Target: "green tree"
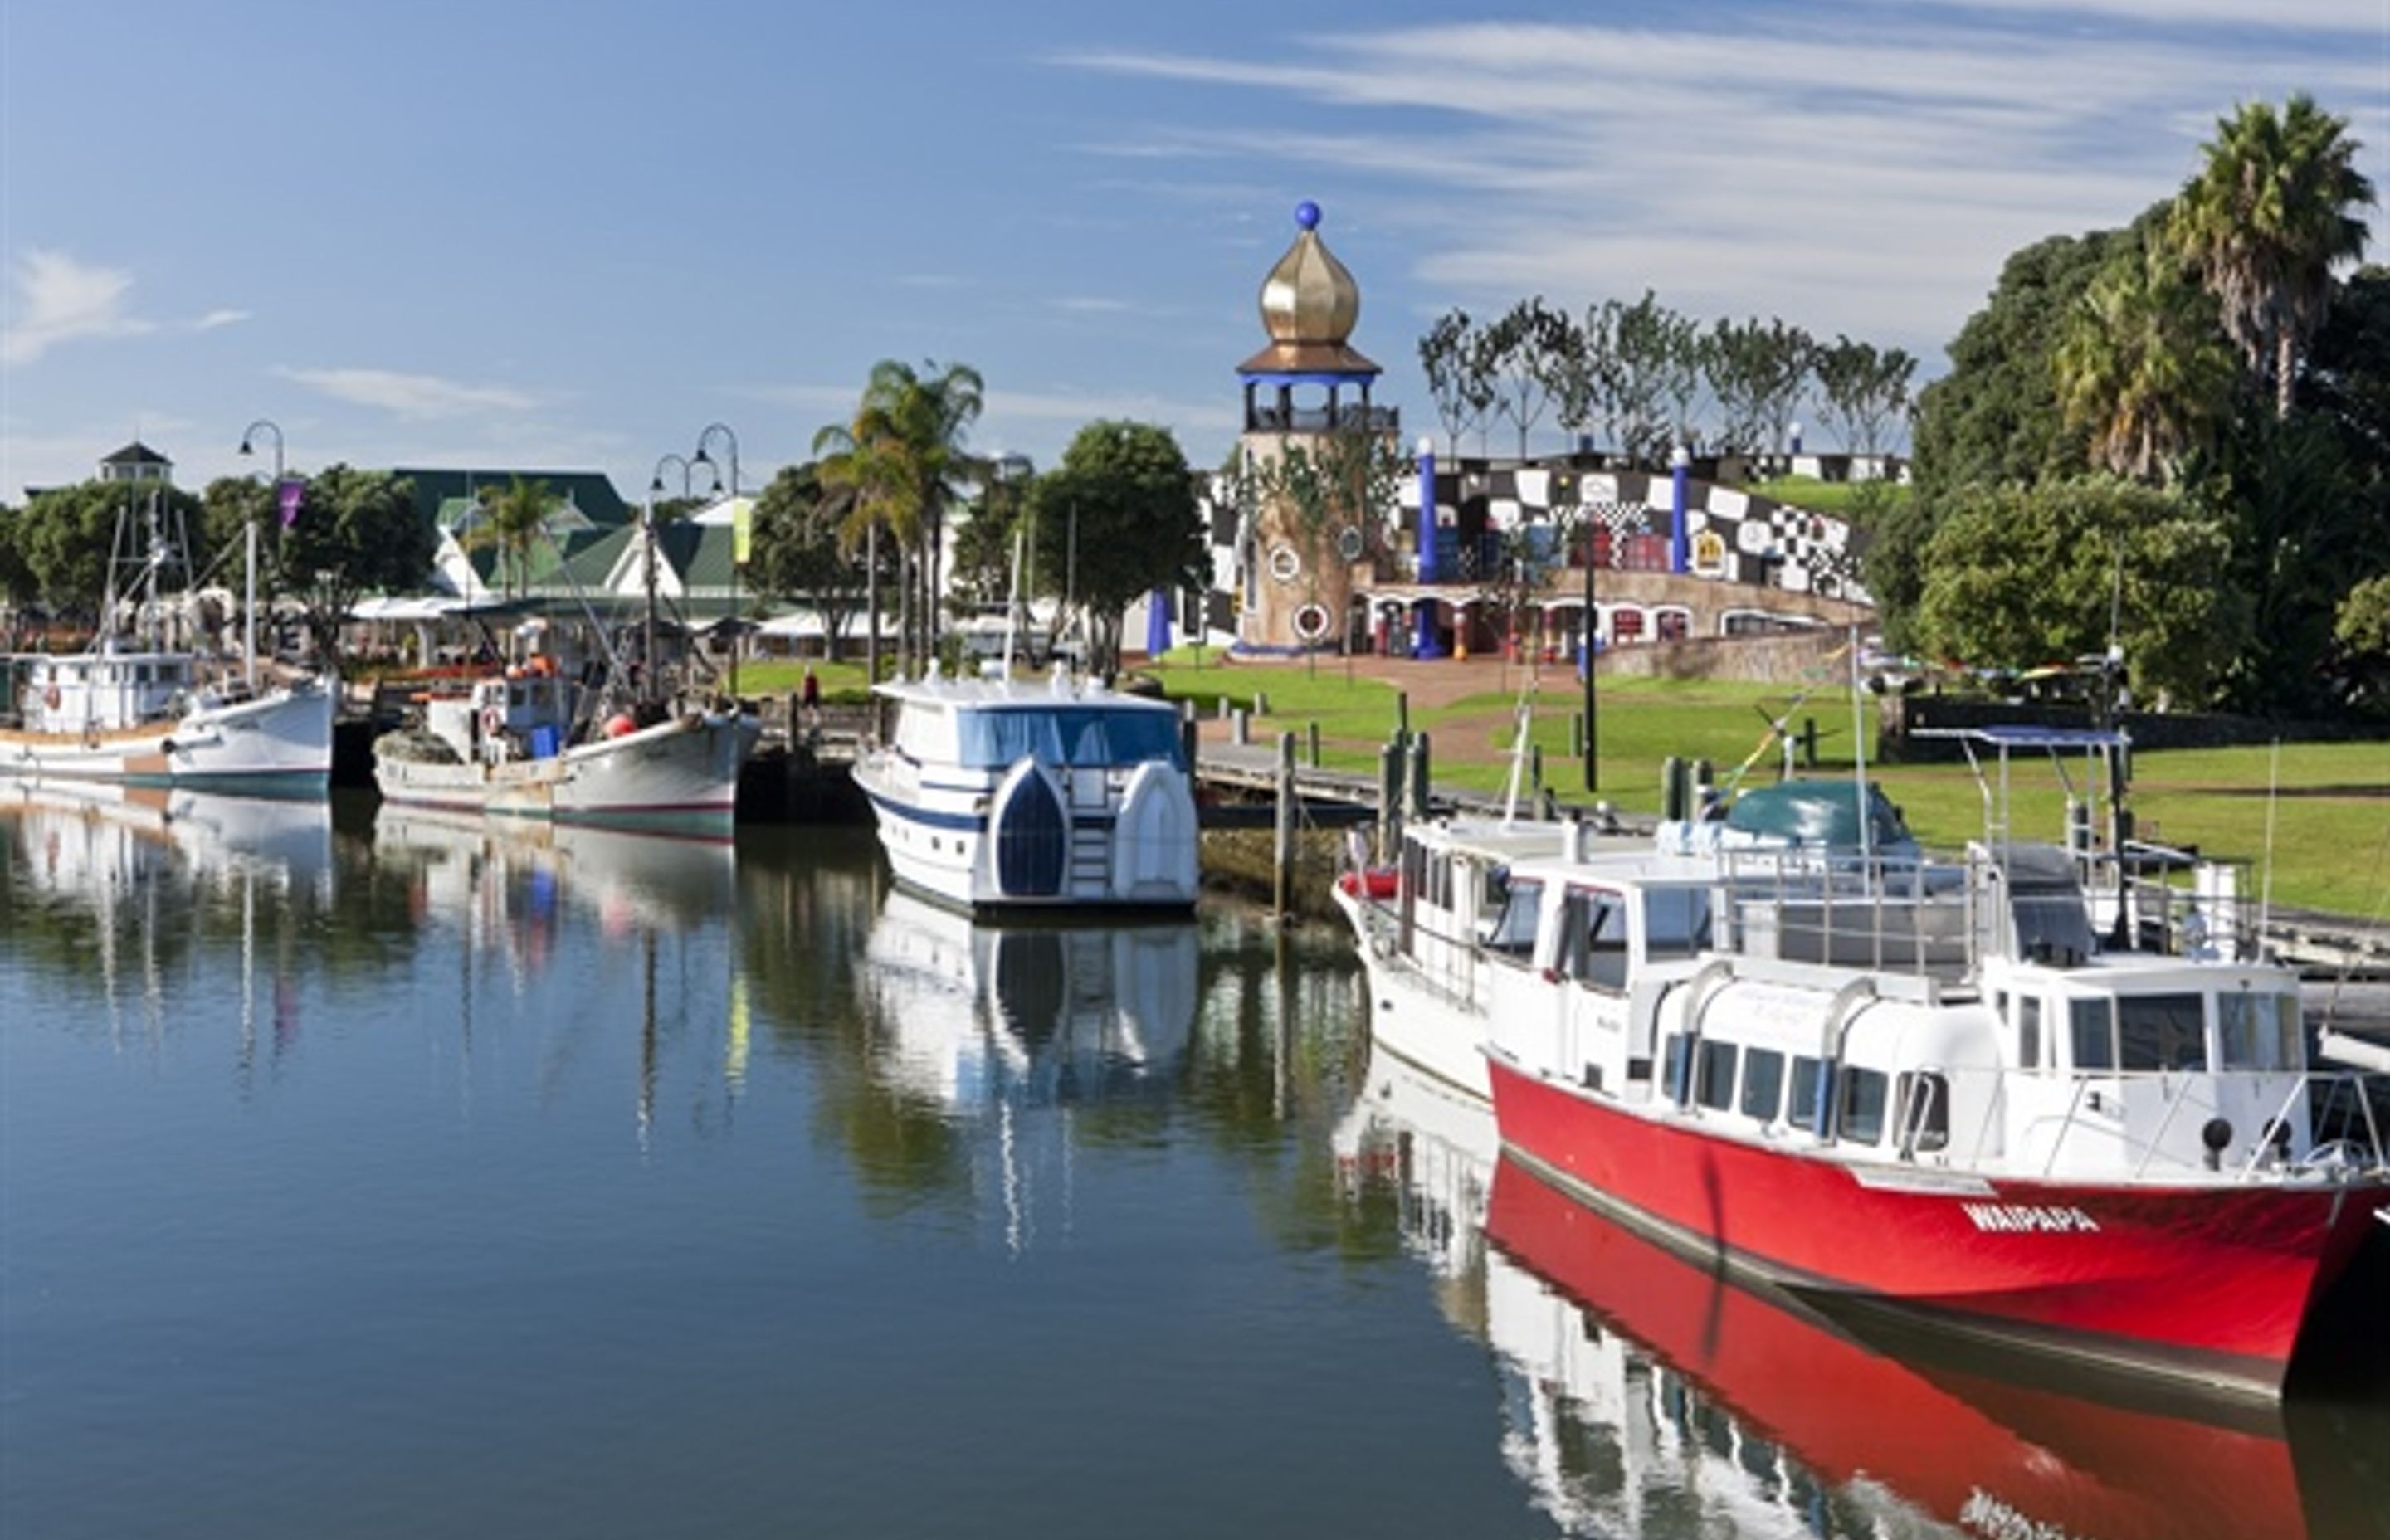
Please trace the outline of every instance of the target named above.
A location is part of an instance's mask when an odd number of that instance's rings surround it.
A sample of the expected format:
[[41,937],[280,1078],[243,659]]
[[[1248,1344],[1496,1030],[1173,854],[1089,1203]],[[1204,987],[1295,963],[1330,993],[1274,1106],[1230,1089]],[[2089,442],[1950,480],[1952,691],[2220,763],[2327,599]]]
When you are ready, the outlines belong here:
[[1419,340],[1418,349],[1422,373],[1454,455],[1460,455],[1462,435],[1468,429],[1483,426],[1497,399],[1483,328],[1474,326],[1465,311],[1456,308],[1437,319]]
[[822,620],[828,656],[835,661],[845,625],[864,597],[866,571],[842,537],[837,506],[826,495],[816,465],[805,464],[783,468],[761,494],[753,513],[750,572],[759,591],[803,603]]
[[2217,332],[2214,304],[2207,295],[2187,280],[2172,255],[2160,249],[2142,253],[2121,252],[2096,276],[2068,319],[2053,361],[2059,393],[2068,426],[2088,433],[2091,455],[2113,472],[2145,481],[2172,481],[2186,455],[2207,444],[2230,409],[2232,366]]
[[1540,295],[1521,301],[1484,331],[1483,344],[1495,412],[1511,422],[1517,431],[1520,457],[1526,457],[1530,432],[1565,385],[1582,347],[1575,324],[1566,313],[1549,308]]
[[1665,459],[1672,439],[1668,404],[1677,363],[1689,324],[1660,302],[1649,289],[1632,306],[1612,302],[1604,307],[1612,374],[1608,391],[1615,446],[1635,465],[1654,468]]
[[1175,438],[1166,428],[1125,421],[1101,420],[1079,430],[1056,468],[1036,481],[1030,498],[1039,584],[1045,593],[1067,593],[1087,620],[1091,668],[1105,674],[1118,670],[1122,615],[1128,604],[1153,589],[1200,585],[1207,581],[1208,552],[1192,474]]
[[984,387],[981,375],[967,366],[927,363],[920,371],[897,360],[882,360],[874,366],[854,419],[847,425],[827,427],[815,436],[823,481],[849,508],[851,542],[878,529],[889,533],[906,553],[901,597],[903,651],[908,670],[912,660],[928,656],[935,637],[936,555],[944,522],[974,463],[966,449],[970,428],[981,413]]
[[1716,447],[1727,451],[1757,452],[1782,446],[1795,407],[1813,368],[1818,350],[1808,332],[1776,318],[1764,326],[1754,316],[1741,324],[1725,318],[1713,324],[1703,356],[1704,374],[1721,417]]
[[545,481],[513,475],[505,490],[482,492],[478,519],[466,543],[469,547],[490,546],[497,552],[501,591],[510,596],[527,590],[533,553],[558,502]]
[[2357,168],[2358,141],[2348,135],[2346,120],[2324,112],[2304,93],[2293,95],[2280,113],[2268,103],[2249,103],[2218,122],[2216,137],[2202,147],[2204,164],[2177,198],[2168,232],[2220,303],[2225,329],[2241,351],[2253,377],[2272,386],[2277,417],[2288,417],[2293,404],[2298,357],[2321,321],[2331,296],[2332,268],[2362,258],[2368,231],[2358,211],[2373,204],[2373,186]]
[[2351,704],[2374,715],[2390,715],[2390,575],[2371,577],[2355,585],[2342,600],[2335,621],[2334,636],[2345,696]]
[[368,594],[405,592],[420,586],[430,574],[436,545],[430,526],[414,511],[412,482],[385,471],[363,471],[341,464],[328,468],[308,481],[300,512],[273,545],[280,591],[304,603],[308,629],[317,649],[331,666],[338,666],[339,628],[357,600]]
[[157,534],[167,549],[168,565],[161,571],[161,581],[179,589],[208,565],[203,510],[198,498],[177,487],[94,481],[39,493],[15,516],[18,558],[43,601],[56,612],[96,622],[110,582],[111,552],[117,557],[116,586],[125,597],[141,557],[149,549],[151,515],[155,513]]
[[1908,415],[1910,385],[1918,360],[1898,347],[1879,351],[1874,345],[1838,335],[1834,343],[1817,348],[1813,355],[1813,369],[1819,388],[1819,412],[1846,452],[1870,456],[1882,452],[1891,441],[1888,430]]
[[1016,531],[1022,528],[1035,471],[1024,456],[1008,456],[983,460],[976,477],[977,496],[955,540],[950,591],[955,604],[970,612],[1006,603],[1011,591]]
[[2181,495],[2093,475],[2040,485],[1991,488],[1966,500],[1932,535],[1923,557],[1926,576],[1918,613],[1919,640],[1932,654],[1980,667],[2028,668],[2105,652],[2113,618],[2136,694],[2165,694],[2186,705],[2205,702],[2249,635],[2247,605],[2213,578],[2229,561],[2233,538],[2226,520],[2190,505]]

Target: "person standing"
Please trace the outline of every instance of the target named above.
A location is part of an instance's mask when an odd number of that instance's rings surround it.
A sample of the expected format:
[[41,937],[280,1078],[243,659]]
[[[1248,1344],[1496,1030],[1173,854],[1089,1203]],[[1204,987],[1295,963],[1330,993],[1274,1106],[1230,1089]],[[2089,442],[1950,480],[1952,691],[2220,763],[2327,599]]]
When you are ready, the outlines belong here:
[[809,661],[804,668],[802,679],[800,698],[803,725],[809,734],[818,734],[819,720],[820,686],[813,666]]

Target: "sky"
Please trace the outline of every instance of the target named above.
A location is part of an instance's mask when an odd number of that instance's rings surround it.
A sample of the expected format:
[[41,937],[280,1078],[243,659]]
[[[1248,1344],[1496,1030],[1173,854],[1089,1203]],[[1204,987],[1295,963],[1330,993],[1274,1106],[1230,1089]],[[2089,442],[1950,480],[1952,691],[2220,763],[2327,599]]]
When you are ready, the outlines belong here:
[[[709,424],[729,427],[750,490],[848,415],[875,360],[970,364],[987,387],[970,446],[1052,463],[1078,427],[1101,417],[1164,423],[1199,467],[1225,457],[1240,420],[1236,365],[1264,343],[1255,298],[1305,199],[1364,294],[1355,345],[1386,368],[1376,399],[1400,405],[1408,435],[1438,430],[1415,350],[1429,323],[1456,305],[1483,317],[1533,293],[1573,310],[1649,289],[1689,314],[1774,317],[1917,353],[1929,377],[2012,250],[2049,235],[2119,225],[2183,183],[2220,113],[2304,89],[2353,124],[2364,173],[2390,198],[2390,0],[1899,0],[1824,4],[1093,3],[616,3],[0,0],[0,500],[80,478],[135,434],[173,458],[181,485],[263,468],[234,452],[252,418],[277,425],[293,471],[348,464],[602,469],[636,499],[666,453],[690,454]],[[2390,223],[2375,211],[2371,254],[2390,261]]]

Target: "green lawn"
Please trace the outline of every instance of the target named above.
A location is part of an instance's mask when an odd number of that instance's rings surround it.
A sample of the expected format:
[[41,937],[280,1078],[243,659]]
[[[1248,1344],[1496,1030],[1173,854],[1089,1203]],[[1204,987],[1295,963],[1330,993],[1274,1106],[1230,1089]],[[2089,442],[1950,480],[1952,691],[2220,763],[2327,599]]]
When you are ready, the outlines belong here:
[[1865,497],[1883,498],[1887,507],[1899,505],[1910,495],[1910,489],[1898,483],[1832,481],[1804,476],[1788,476],[1753,484],[1751,491],[1811,511],[1839,516],[1846,515]]
[[[2274,811],[2272,893],[2274,904],[2370,918],[2390,909],[2390,743],[2288,743],[2281,749]],[[1723,781],[1762,745],[1767,733],[1760,704],[1781,712],[1796,692],[1778,686],[1605,678],[1600,682],[1597,729],[1600,795],[1625,811],[1650,815],[1659,811],[1661,762],[1671,754],[1711,759]],[[1394,689],[1373,679],[1346,680],[1341,661],[1323,660],[1317,669],[1196,666],[1183,649],[1156,670],[1171,696],[1251,707],[1256,691],[1266,693],[1270,713],[1254,724],[1257,738],[1320,725],[1326,764],[1371,771],[1395,720]],[[2263,881],[2272,753],[2264,748],[2139,753],[2133,801],[2141,835],[2246,863],[2253,884]],[[1496,792],[1507,780],[1513,697],[1486,692],[1437,710],[1412,709],[1412,727],[1431,735],[1437,784]],[[1962,765],[1870,767],[1927,846],[1951,850],[1984,829],[1984,800],[1972,774]],[[1571,717],[1582,707],[1579,688],[1565,670],[1539,695],[1530,739],[1543,749],[1547,780],[1566,801],[1587,801],[1580,761],[1571,757]],[[2021,836],[2056,840],[2062,828],[2063,792],[2048,758],[2018,761],[2011,773],[2012,825]],[[1815,716],[1821,734],[1818,775],[1850,775],[1854,724],[1847,694],[1820,690],[1796,715]],[[1752,777],[1772,780],[1779,757],[1771,747],[1752,764]],[[2065,765],[2080,787],[2081,760]]]

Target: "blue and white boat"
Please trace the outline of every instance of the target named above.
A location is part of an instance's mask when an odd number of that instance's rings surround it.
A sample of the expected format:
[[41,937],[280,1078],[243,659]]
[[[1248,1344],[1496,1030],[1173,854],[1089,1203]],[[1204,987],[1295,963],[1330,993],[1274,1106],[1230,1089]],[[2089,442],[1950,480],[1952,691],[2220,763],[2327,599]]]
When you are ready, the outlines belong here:
[[1058,669],[1047,682],[928,677],[877,686],[888,714],[882,738],[860,756],[853,775],[873,805],[882,843],[897,882],[932,899],[964,909],[1188,909],[1199,895],[1197,815],[1176,710],[1169,703],[1114,692]]

